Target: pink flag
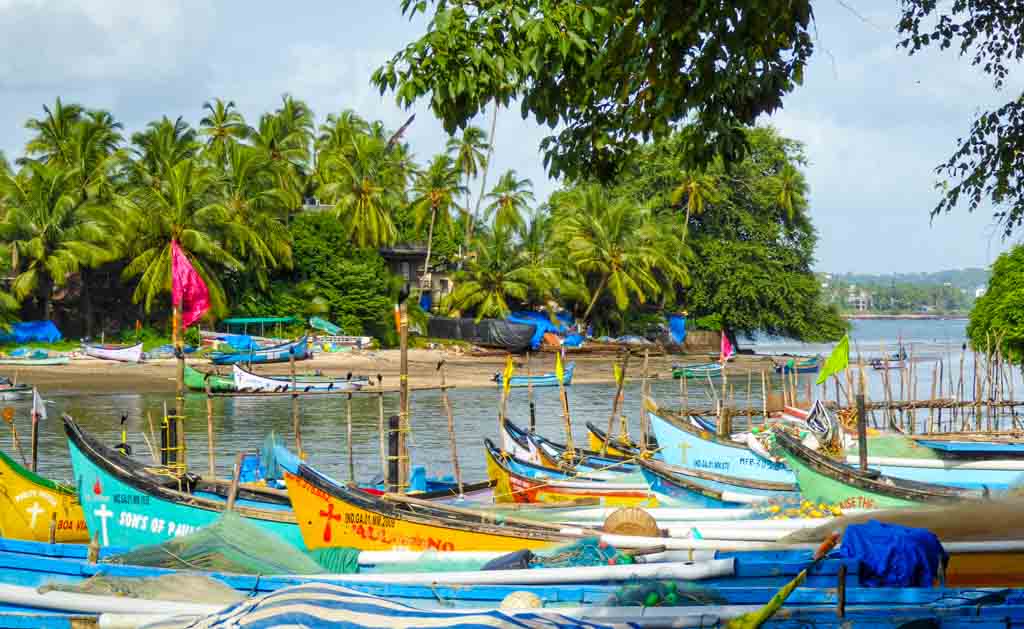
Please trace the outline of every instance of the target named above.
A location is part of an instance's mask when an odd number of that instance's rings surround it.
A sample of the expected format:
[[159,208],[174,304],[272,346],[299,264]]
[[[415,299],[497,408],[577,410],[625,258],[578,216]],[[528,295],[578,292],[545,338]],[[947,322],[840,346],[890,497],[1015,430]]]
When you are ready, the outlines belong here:
[[176,241],[172,240],[172,304],[181,308],[183,328],[187,328],[201,318],[210,306],[209,291],[202,279],[188,260]]
[[720,347],[720,362],[724,363],[734,354],[734,349],[727,335],[722,329]]

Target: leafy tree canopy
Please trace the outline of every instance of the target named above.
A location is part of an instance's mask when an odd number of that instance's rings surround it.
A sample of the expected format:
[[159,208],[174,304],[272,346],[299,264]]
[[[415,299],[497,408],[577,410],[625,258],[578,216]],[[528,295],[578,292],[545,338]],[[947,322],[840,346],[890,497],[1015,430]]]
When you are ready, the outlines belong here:
[[1024,362],[1024,246],[1018,245],[1009,251],[1001,254],[992,267],[992,273],[986,293],[977,299],[970,315],[967,331],[972,346],[979,351],[986,351],[1000,344],[1007,358],[1016,363]]
[[679,122],[694,123],[685,154],[691,164],[708,163],[716,153],[731,161],[745,154],[744,134],[739,128],[780,107],[782,97],[802,81],[805,64],[812,52],[810,0],[739,0],[705,3],[689,8],[660,0],[402,0],[404,15],[430,14],[426,35],[407,45],[374,73],[372,79],[382,92],[392,89],[403,107],[429,95],[431,108],[450,134],[463,127],[492,102],[505,106],[519,99],[522,115],[559,130],[541,141],[546,163],[551,175],[612,177],[623,159],[642,142],[667,137]]

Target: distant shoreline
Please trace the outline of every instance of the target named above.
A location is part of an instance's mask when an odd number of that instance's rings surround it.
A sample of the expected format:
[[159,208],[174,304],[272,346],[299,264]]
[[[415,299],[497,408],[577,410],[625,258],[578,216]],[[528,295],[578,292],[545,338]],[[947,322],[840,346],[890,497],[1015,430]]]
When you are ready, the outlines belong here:
[[876,314],[862,313],[860,314],[845,314],[841,316],[845,319],[861,319],[908,320],[965,320],[969,318],[967,314],[955,314],[945,315],[927,314],[923,313],[919,314]]

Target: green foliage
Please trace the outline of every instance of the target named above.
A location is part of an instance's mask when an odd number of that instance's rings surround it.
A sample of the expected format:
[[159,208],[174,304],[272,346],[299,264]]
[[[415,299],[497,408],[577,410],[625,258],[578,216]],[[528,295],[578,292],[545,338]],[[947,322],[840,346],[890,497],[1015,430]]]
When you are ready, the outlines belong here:
[[986,293],[977,300],[971,312],[967,330],[972,347],[983,352],[1000,345],[1007,359],[1018,364],[1024,361],[1024,246],[1018,245],[998,257],[992,268],[992,273]]
[[402,0],[403,14],[429,14],[428,30],[373,73],[372,81],[383,91],[394,90],[398,103],[406,107],[429,95],[431,109],[451,134],[477,116],[491,101],[507,107],[513,100],[521,101],[521,113],[560,131],[540,143],[551,175],[575,178],[594,176],[606,180],[614,176],[623,159],[644,141],[668,137],[677,123],[688,119],[696,123],[684,155],[694,164],[708,163],[716,152],[733,161],[744,154],[744,135],[740,127],[781,106],[781,97],[801,82],[805,64],[812,51],[810,0],[734,0],[681,10],[676,3],[653,0],[629,0],[566,2],[555,0]]
[[912,55],[930,46],[958,49],[960,56],[969,56],[972,65],[991,77],[995,88],[999,90],[1009,85],[1014,91],[1013,99],[997,108],[977,114],[966,137],[958,138],[958,148],[950,158],[938,166],[936,171],[947,178],[940,185],[941,199],[932,212],[933,217],[953,210],[964,202],[971,213],[986,204],[996,208],[994,216],[1009,237],[1024,221],[1024,128],[1024,95],[1011,81],[1011,72],[1018,68],[1024,53],[1024,11],[1019,0],[955,0],[950,3],[939,3],[934,0],[905,0],[901,5],[902,14],[898,29],[906,37],[900,44]]

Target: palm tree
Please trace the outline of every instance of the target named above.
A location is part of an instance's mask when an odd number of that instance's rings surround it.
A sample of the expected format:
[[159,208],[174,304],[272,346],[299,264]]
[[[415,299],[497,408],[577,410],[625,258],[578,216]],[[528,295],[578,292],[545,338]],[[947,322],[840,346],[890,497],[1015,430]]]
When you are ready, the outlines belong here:
[[[7,172],[0,176],[0,196],[6,199],[8,210],[6,219],[0,226],[0,238],[12,245],[12,272],[16,274],[12,287],[15,298],[22,299],[35,292],[43,304],[43,314],[46,319],[52,318],[53,289],[64,285],[69,277],[84,267],[94,266],[108,260],[111,256],[107,234],[97,217],[86,204],[76,185],[79,175],[78,170],[29,160],[17,175]],[[19,262],[25,263],[24,269],[19,268]]]
[[196,156],[200,146],[197,140],[197,133],[180,117],[172,121],[165,116],[161,120],[150,122],[144,131],[132,135],[133,152],[136,158],[132,163],[132,176],[134,183],[160,189],[169,171],[173,166]]
[[447,143],[447,150],[454,158],[456,166],[463,176],[466,196],[466,202],[464,210],[466,214],[466,230],[465,234],[466,246],[468,247],[472,232],[472,226],[475,219],[470,212],[469,181],[477,175],[487,162],[488,139],[482,128],[471,125],[464,128],[461,137],[450,137]]
[[25,126],[36,134],[27,142],[25,150],[26,154],[44,162],[54,161],[67,164],[71,161],[67,154],[68,146],[73,131],[76,125],[82,118],[85,112],[83,107],[76,104],[65,105],[58,97],[52,110],[44,104],[43,109],[46,115],[41,119],[29,119]]
[[785,213],[788,221],[792,222],[798,213],[802,212],[806,205],[806,194],[808,187],[802,174],[793,165],[785,164],[777,176],[777,198],[779,206]]
[[686,216],[684,222],[683,241],[688,234],[689,222],[691,215],[698,216],[702,214],[706,204],[719,201],[719,194],[715,177],[705,173],[697,174],[688,172],[683,175],[682,179],[671,195],[671,202],[676,206],[685,200],[686,206]]
[[339,218],[345,223],[349,237],[360,247],[378,247],[393,243],[398,235],[391,213],[403,204],[404,184],[404,174],[400,164],[389,155],[385,140],[368,135],[357,135],[352,138],[350,147],[344,151],[336,151],[323,156],[324,166],[330,173],[327,177],[331,180],[321,187],[324,196],[336,205]]
[[498,229],[477,236],[477,256],[467,261],[465,268],[455,274],[455,288],[442,305],[462,311],[475,311],[476,322],[485,317],[505,318],[510,314],[512,301],[523,302],[528,299],[531,290],[543,291],[553,284],[554,278],[550,270],[532,265],[522,256],[518,255],[510,233],[505,230]]
[[629,307],[632,298],[641,304],[689,278],[681,256],[682,244],[665,235],[671,233],[668,226],[660,223],[647,206],[637,204],[627,197],[613,199],[609,190],[596,185],[589,185],[558,197],[555,212],[555,237],[565,249],[569,262],[586,281],[590,298],[582,319],[586,323],[599,300],[606,292],[611,295],[617,308],[622,311]]
[[494,218],[495,227],[502,229],[517,229],[523,226],[523,214],[534,200],[534,196],[531,190],[532,182],[528,179],[517,179],[515,171],[510,169],[501,177],[496,185],[486,197],[492,201],[485,210],[487,220]]
[[132,297],[135,303],[143,302],[145,310],[149,313],[156,298],[171,289],[171,243],[176,240],[193,266],[208,286],[213,314],[218,315],[226,312],[224,290],[215,268],[238,270],[243,265],[220,244],[220,231],[231,219],[224,205],[215,203],[219,181],[216,174],[198,164],[194,158],[186,158],[171,166],[158,186],[138,187],[130,198],[122,199],[121,231],[129,241],[126,245],[131,259],[123,272],[123,278],[140,278]]
[[426,258],[424,265],[424,277],[428,277],[432,248],[432,241],[436,223],[440,220],[442,229],[450,229],[452,225],[451,209],[459,207],[456,204],[456,196],[466,189],[459,183],[459,174],[452,159],[443,153],[435,156],[426,170],[420,174],[413,187],[415,197],[412,202],[417,229],[420,229],[429,215],[429,223]]
[[249,129],[245,122],[243,117],[237,110],[234,102],[216,98],[213,102],[207,101],[202,107],[209,113],[200,120],[201,134],[207,137],[205,149],[212,162],[223,166],[232,147],[247,137],[249,133]]

